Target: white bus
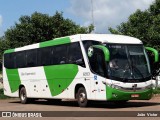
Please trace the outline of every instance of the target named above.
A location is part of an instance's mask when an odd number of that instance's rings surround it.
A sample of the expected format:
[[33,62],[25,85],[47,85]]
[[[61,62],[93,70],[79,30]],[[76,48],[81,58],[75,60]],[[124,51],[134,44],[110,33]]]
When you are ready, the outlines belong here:
[[150,66],[148,58],[146,53],[146,49],[152,51],[155,55],[155,61],[158,61],[157,52],[155,49],[147,47],[145,50],[142,42],[138,39],[131,37],[121,35],[99,34],[79,34],[76,35],[59,38],[52,40],[35,44],[13,49],[7,50],[4,53],[3,72],[4,94],[8,96],[15,97],[20,97],[21,103],[25,104],[31,100],[40,98],[45,99],[52,99],[56,100],[67,99],[76,99],[80,107],[86,107],[89,100],[108,101],[115,101],[122,102],[134,99],[143,100],[149,100],[152,96],[152,83]]

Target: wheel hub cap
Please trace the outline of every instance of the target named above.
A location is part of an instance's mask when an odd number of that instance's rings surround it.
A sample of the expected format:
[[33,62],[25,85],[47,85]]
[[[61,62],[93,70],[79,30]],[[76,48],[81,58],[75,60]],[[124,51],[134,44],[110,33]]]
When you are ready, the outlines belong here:
[[86,97],[84,93],[81,93],[79,97],[80,98],[80,102],[84,102]]

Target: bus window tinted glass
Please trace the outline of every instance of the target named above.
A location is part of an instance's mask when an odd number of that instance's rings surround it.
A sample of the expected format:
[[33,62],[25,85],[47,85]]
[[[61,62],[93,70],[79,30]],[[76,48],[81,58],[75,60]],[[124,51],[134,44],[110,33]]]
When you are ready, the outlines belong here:
[[27,67],[33,67],[37,66],[37,50],[35,48],[34,50],[30,50],[26,51],[27,61]]
[[50,65],[51,64],[51,60],[52,54],[51,47],[48,47],[44,48],[38,49],[37,60],[37,65],[40,66]]
[[59,45],[61,46],[56,46],[54,47],[53,58],[53,64],[65,64],[67,61],[67,57],[66,59],[67,55],[67,45]]
[[15,68],[15,63],[14,65],[15,61],[14,63],[15,59],[14,61],[15,57],[15,53],[7,53],[9,54],[4,54],[4,65],[6,68],[10,68],[11,69]]
[[84,43],[83,44],[85,48],[86,52],[88,52],[88,48],[93,45],[100,45],[101,43],[97,41],[86,40],[82,42]]
[[16,58],[15,62],[16,64],[16,68],[22,68],[26,66],[25,57],[26,59],[25,55],[25,51],[21,52],[17,52],[16,54]]
[[68,59],[69,63],[76,64],[80,65],[84,67],[85,66],[83,56],[81,51],[80,44],[78,42],[70,44],[69,49],[69,61]]

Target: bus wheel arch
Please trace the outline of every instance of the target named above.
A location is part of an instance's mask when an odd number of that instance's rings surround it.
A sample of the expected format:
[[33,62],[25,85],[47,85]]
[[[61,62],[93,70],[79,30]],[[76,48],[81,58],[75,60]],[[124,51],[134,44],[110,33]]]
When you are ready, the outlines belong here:
[[75,88],[75,98],[77,99],[78,103],[79,106],[82,107],[86,107],[88,102],[86,89],[85,89],[84,85],[80,84],[77,84]]

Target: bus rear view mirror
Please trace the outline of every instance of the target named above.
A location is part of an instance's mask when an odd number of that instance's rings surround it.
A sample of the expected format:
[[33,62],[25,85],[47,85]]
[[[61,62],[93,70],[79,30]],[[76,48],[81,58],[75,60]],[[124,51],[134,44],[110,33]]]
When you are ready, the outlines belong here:
[[88,56],[91,57],[92,57],[92,56],[94,53],[96,49],[97,49],[101,50],[104,54],[104,58],[106,62],[109,62],[110,58],[110,53],[108,49],[109,48],[104,47],[106,46],[98,45],[94,45],[90,47],[89,46],[88,52]]
[[150,63],[150,65],[152,73],[152,77],[155,78],[158,74],[159,72],[158,71],[160,67],[159,58],[159,54],[157,50],[151,47],[144,47],[146,48]]
[[145,47],[147,51],[149,58],[152,58],[152,62],[156,62],[155,63],[159,61],[159,54],[157,50],[151,47]]

